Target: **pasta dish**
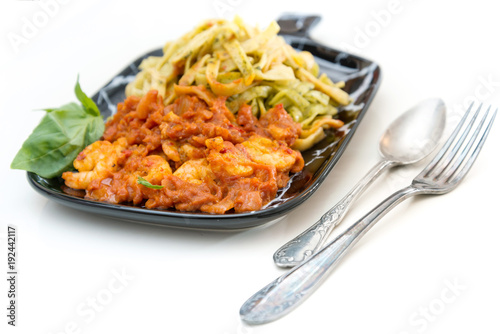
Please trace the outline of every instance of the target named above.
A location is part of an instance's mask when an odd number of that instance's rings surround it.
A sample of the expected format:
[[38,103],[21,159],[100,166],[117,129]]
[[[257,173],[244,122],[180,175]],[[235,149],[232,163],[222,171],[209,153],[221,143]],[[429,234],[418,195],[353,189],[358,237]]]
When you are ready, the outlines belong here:
[[176,97],[174,86],[201,85],[212,91],[216,96],[227,96],[226,106],[235,114],[243,104],[251,105],[253,115],[258,117],[276,105],[282,104],[295,121],[301,124],[302,132],[293,148],[304,151],[325,137],[323,128],[338,128],[344,124],[333,117],[337,114],[337,108],[350,102],[350,96],[343,90],[344,82],[333,83],[326,75],[319,73],[319,67],[311,53],[305,51],[297,52],[278,35],[279,25],[274,21],[263,31],[245,24],[238,16],[233,22],[222,20],[210,20],[203,23],[176,41],[165,43],[162,57],[150,57],[144,60],[140,66],[141,71],[133,82],[126,87],[126,96],[143,96],[151,89],[157,90],[168,106]]
[[300,151],[309,148],[325,136],[324,129],[341,127],[343,123],[336,118],[337,108],[350,102],[349,95],[342,90],[343,83],[334,83],[325,75],[319,73],[319,68],[310,52],[296,51],[277,35],[279,28],[273,21],[264,31],[246,25],[239,17],[233,21],[213,20],[205,22],[176,41],[167,43],[162,57],[148,57],[141,63],[141,71],[126,89],[127,99],[118,105],[118,111],[106,123],[102,138],[88,146],[74,160],[75,172],[65,172],[62,177],[68,187],[85,190],[85,198],[112,203],[131,203],[149,208],[173,208],[180,211],[197,211],[220,214],[230,211],[245,212],[258,210],[275,198],[278,190],[287,184],[290,174],[300,172],[305,164]]

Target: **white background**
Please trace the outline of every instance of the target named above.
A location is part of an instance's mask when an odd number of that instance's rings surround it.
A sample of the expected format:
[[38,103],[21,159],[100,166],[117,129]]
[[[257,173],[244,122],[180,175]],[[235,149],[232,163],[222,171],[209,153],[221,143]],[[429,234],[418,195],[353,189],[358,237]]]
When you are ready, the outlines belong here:
[[[17,333],[189,333],[225,334],[240,333],[499,333],[500,277],[498,266],[500,227],[498,208],[500,124],[496,124],[474,168],[458,189],[444,196],[412,198],[391,212],[364,238],[318,290],[295,311],[274,323],[252,327],[239,321],[238,309],[249,296],[284,272],[272,263],[273,251],[315,221],[350,189],[378,158],[378,141],[386,126],[401,113],[425,97],[440,97],[447,103],[449,125],[456,122],[471,98],[500,106],[500,61],[498,12],[491,0],[467,2],[419,0],[335,1],[252,1],[248,0],[192,1],[72,1],[52,7],[50,18],[15,48],[8,36],[23,36],[23,25],[45,15],[39,1],[6,1],[0,5],[0,128],[1,155],[0,232],[2,236],[0,258],[1,277],[6,277],[6,226],[13,223],[18,229],[18,327],[12,328],[6,324],[7,287],[5,278],[0,285],[0,332]],[[78,73],[83,90],[91,95],[136,57],[185,33],[203,19],[221,16],[230,18],[237,13],[250,23],[264,27],[283,12],[320,13],[324,18],[311,35],[319,41],[333,47],[350,45],[359,54],[380,64],[383,78],[377,95],[346,151],[324,183],[308,201],[276,225],[235,233],[188,231],[135,224],[83,213],[54,203],[35,193],[26,182],[25,172],[8,169],[14,155],[42,117],[39,108],[54,107],[75,100],[73,88]],[[392,192],[408,184],[428,160],[416,166],[397,169],[385,174],[367,191],[334,234],[337,234]],[[88,302],[97,297],[100,311],[92,311]],[[128,276],[126,283],[114,280],[119,271]],[[458,291],[449,290],[448,284],[458,285]]]

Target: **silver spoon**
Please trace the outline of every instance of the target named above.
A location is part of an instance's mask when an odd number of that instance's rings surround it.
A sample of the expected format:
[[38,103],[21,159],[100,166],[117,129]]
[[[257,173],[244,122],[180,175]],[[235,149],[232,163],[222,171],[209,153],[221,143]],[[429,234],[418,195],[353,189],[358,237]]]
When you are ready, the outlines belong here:
[[446,116],[446,110],[444,102],[437,98],[431,98],[423,101],[407,111],[392,122],[380,139],[379,150],[383,158],[359,181],[343,199],[321,217],[320,220],[296,237],[285,244],[276,251],[273,257],[276,264],[281,267],[292,267],[301,263],[321,247],[332,230],[340,223],[351,206],[370,184],[385,170],[394,166],[415,163],[428,155],[435,149],[443,132]]

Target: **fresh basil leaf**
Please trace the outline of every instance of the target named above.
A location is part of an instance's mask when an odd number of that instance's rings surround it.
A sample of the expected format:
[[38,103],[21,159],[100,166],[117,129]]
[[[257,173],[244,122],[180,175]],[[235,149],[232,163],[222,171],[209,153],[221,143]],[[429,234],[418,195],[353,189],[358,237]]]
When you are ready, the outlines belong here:
[[77,81],[77,82],[75,86],[75,94],[82,105],[86,113],[90,114],[89,115],[97,116],[101,115],[98,108],[94,101],[85,94],[82,90],[79,83],[79,78],[78,76]]
[[50,113],[54,111],[66,111],[70,112],[81,113],[82,109],[83,111],[82,106],[76,103],[72,102],[73,103],[69,103],[57,108],[51,108],[41,109],[49,113]]
[[154,189],[161,189],[165,186],[157,185],[153,185],[149,182],[143,178],[139,176],[138,177],[137,182],[142,185],[149,188]]
[[48,178],[59,176],[65,171],[72,169],[73,162],[79,152],[87,146],[101,137],[104,130],[104,124],[101,116],[89,116],[80,106],[79,110],[55,110],[45,115],[33,132],[23,144],[22,147],[15,157],[11,165],[12,169],[21,169],[33,172],[43,177]]
[[[37,174],[43,177],[48,178],[59,176],[65,171],[73,169],[73,161],[84,148],[94,142],[100,139],[104,131],[104,122],[97,108],[91,112],[86,108],[75,103],[69,103],[57,108],[46,109],[46,113],[39,124],[24,143],[11,164],[11,168],[26,170]],[[79,90],[85,98],[86,96],[81,90],[77,81],[77,87],[75,87],[75,92]]]

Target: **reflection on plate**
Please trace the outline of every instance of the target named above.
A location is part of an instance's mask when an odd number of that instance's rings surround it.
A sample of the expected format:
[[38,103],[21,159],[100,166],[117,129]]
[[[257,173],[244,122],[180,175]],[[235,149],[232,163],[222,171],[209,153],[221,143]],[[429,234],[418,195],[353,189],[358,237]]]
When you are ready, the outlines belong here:
[[[380,69],[377,64],[365,59],[321,45],[308,37],[308,30],[317,23],[319,17],[286,17],[278,21],[282,29],[281,34],[294,48],[311,52],[316,58],[321,70],[335,81],[346,81],[345,89],[354,100],[351,104],[340,109],[338,117],[346,123],[342,128],[330,131],[325,139],[317,144],[311,149],[302,153],[306,163],[303,171],[293,175],[287,187],[280,190],[276,198],[262,209],[254,212],[238,213],[228,213],[220,215],[181,212],[173,210],[157,210],[127,205],[103,203],[84,199],[80,192],[68,192],[61,178],[46,179],[28,171],[28,181],[35,190],[50,199],[73,208],[116,218],[159,225],[176,227],[218,230],[236,230],[259,226],[279,218],[286,214],[309,198],[324,180],[342,154],[357,128],[377,90],[380,83]],[[146,54],[138,59],[116,76],[93,97],[105,119],[116,111],[116,104],[125,99],[124,89],[127,83],[133,80],[138,70],[138,66],[143,59],[151,55],[161,55],[163,51],[159,49]]]

